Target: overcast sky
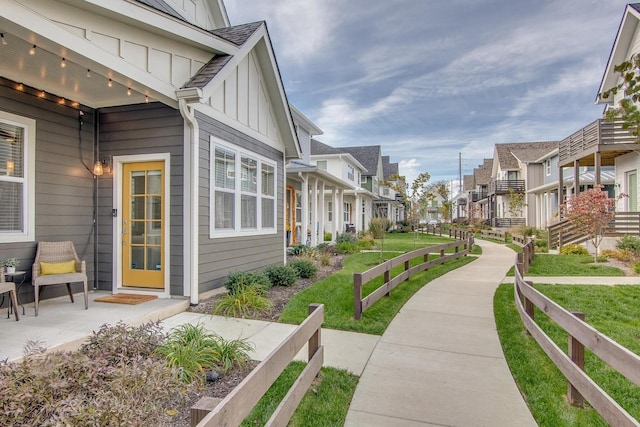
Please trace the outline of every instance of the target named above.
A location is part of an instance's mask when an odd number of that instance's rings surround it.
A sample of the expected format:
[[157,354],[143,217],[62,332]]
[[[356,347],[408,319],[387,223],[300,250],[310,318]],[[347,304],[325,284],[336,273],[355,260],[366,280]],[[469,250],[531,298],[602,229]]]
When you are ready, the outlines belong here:
[[495,143],[560,140],[601,116],[604,107],[593,103],[627,2],[619,0],[303,0],[225,0],[232,25],[260,20],[266,20],[289,101],[325,132],[318,139],[332,146],[381,145],[383,154],[400,163],[400,172],[411,181],[419,172],[429,172],[433,181],[458,179],[458,155],[462,152],[462,174],[468,174],[486,158],[492,157]]

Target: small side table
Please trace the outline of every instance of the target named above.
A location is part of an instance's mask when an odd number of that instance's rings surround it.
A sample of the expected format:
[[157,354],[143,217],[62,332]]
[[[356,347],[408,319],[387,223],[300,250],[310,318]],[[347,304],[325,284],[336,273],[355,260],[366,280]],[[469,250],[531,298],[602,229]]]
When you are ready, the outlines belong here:
[[[18,270],[12,273],[5,273],[5,277],[7,281],[14,282],[16,286],[16,295],[17,303],[21,306],[23,311],[23,315],[25,315],[25,310],[24,305],[20,303],[19,298],[19,290],[21,285],[25,282],[26,276],[27,271]],[[20,282],[16,282],[16,278],[21,278]]]

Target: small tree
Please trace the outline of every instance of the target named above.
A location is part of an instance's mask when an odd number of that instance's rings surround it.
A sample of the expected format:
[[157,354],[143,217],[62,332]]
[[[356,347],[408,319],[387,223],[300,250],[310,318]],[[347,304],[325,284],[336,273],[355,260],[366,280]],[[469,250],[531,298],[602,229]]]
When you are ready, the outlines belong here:
[[392,189],[397,193],[401,195],[406,208],[405,212],[406,216],[406,220],[414,232],[414,246],[415,248],[417,237],[417,232],[420,220],[429,202],[434,197],[429,193],[427,184],[431,176],[427,172],[423,172],[415,179],[409,187],[404,176],[394,175],[390,175],[390,181],[384,181],[382,184]]
[[435,195],[439,195],[443,200],[439,208],[439,212],[441,215],[444,222],[449,222],[451,218],[452,202],[449,200],[450,196],[450,187],[448,182],[444,180],[440,180],[428,186],[427,192],[430,194],[432,199],[435,199]]
[[629,129],[631,134],[640,138],[640,110],[637,105],[640,100],[640,54],[635,54],[627,61],[625,61],[618,65],[614,66],[614,71],[620,75],[621,79],[621,83],[599,94],[603,99],[607,99],[621,92],[624,98],[619,103],[618,107],[608,109],[605,115],[606,120],[623,120],[623,129]]
[[[607,193],[601,189],[604,187],[600,185],[581,193],[571,198],[561,205],[561,210],[570,223],[576,227],[581,232],[588,236],[592,243],[595,249],[595,260],[597,263],[598,248],[603,238],[603,232],[605,228],[613,219],[615,215],[614,209],[617,198],[609,198]],[[617,197],[623,197],[623,195]]]
[[521,217],[523,208],[528,205],[525,202],[525,193],[519,193],[514,191],[513,188],[509,187],[509,195],[510,193],[509,202],[509,212],[511,217]]

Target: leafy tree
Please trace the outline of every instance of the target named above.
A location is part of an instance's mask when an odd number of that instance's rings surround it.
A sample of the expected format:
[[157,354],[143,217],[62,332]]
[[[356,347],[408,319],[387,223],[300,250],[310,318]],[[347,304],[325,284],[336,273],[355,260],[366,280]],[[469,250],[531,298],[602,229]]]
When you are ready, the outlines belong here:
[[602,99],[607,99],[620,93],[621,91],[624,97],[616,108],[609,108],[605,114],[606,120],[623,120],[623,129],[630,129],[631,134],[640,138],[640,110],[637,103],[640,99],[640,54],[635,54],[629,60],[615,66],[613,70],[621,76],[621,83],[599,94]]
[[433,196],[429,191],[427,184],[430,179],[430,173],[424,172],[417,176],[408,187],[405,176],[395,175],[390,175],[390,181],[384,181],[383,184],[402,196],[403,201],[405,205],[405,216],[406,220],[414,232],[414,247],[417,236],[417,232],[419,223],[428,205],[429,201],[433,200]]
[[598,248],[602,240],[604,231],[607,226],[613,219],[615,215],[614,211],[616,200],[624,195],[618,196],[618,198],[609,198],[607,192],[602,190],[603,186],[601,185],[578,194],[561,205],[561,210],[570,223],[576,227],[581,232],[588,236],[592,243],[595,249],[595,258],[597,263]]
[[429,185],[427,190],[430,195],[432,200],[435,199],[435,195],[439,195],[443,201],[440,206],[439,211],[444,221],[446,222],[450,221],[451,217],[452,203],[449,199],[451,194],[450,190],[450,186],[448,182],[444,180],[440,180]]
[[528,205],[525,202],[526,193],[515,192],[510,186],[508,189],[510,194],[509,201],[509,212],[512,217],[521,217],[523,208]]

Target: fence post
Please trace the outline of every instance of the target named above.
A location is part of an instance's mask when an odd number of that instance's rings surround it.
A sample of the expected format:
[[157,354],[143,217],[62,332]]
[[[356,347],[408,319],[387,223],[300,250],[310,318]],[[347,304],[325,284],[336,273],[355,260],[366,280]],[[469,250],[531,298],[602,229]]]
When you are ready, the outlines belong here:
[[[407,271],[410,269],[410,261],[408,260],[404,262],[404,270]],[[405,278],[405,281],[409,281],[409,277],[408,276],[406,280]]]
[[[388,270],[384,272],[384,282],[387,286],[390,281],[390,270]],[[385,296],[389,297],[390,295],[390,291],[386,293]]]
[[[574,364],[579,368],[584,371],[584,345],[569,334],[568,341],[568,355]],[[568,385],[568,401],[573,406],[582,406],[584,402],[584,398],[575,388],[570,382]],[[574,316],[583,321],[585,318],[584,312],[571,312]]]
[[522,253],[518,253],[517,256],[516,269],[517,267],[518,271],[522,277],[524,274],[523,268],[524,260],[524,254]]
[[361,320],[362,314],[362,277],[360,273],[354,273],[354,320]]
[[[310,361],[318,350],[321,344],[321,328],[318,328],[314,334],[310,338],[308,342],[308,361]],[[313,303],[308,306],[308,314],[311,315],[321,304]]]
[[[534,304],[529,300],[525,297],[524,298],[525,311],[529,317],[533,320],[534,318]],[[531,281],[524,281],[524,283],[531,287],[534,287],[534,283]]]

